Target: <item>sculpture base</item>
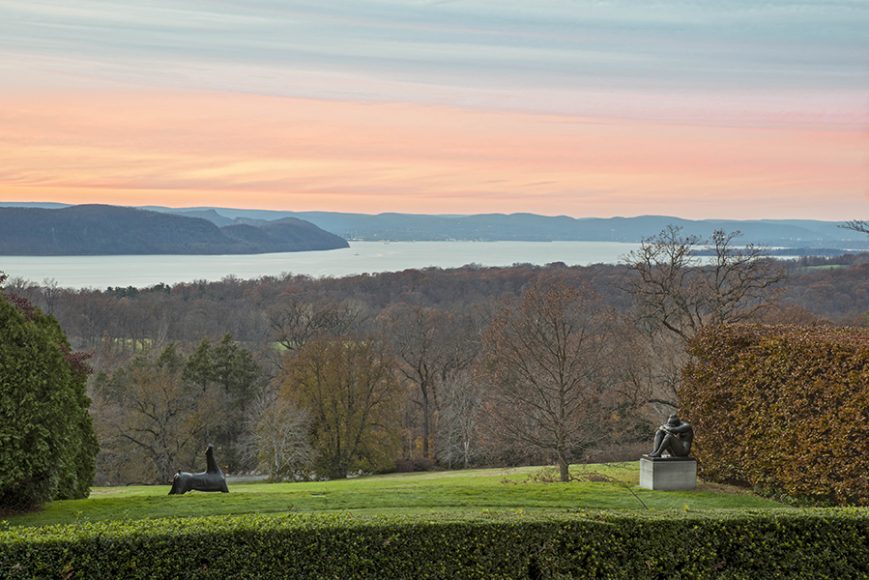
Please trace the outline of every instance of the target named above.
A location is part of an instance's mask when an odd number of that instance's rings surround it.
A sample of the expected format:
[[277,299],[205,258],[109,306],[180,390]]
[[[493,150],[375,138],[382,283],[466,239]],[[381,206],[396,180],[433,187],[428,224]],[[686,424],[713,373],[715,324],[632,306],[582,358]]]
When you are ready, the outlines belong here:
[[690,490],[696,488],[697,463],[692,457],[685,457],[650,458],[644,456],[640,460],[640,487],[653,490]]

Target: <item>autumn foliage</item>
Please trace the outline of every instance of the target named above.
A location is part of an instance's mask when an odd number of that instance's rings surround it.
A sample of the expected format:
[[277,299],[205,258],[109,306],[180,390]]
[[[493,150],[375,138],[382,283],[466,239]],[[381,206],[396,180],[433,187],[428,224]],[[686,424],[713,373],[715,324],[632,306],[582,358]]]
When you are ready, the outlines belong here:
[[763,493],[825,503],[869,505],[869,329],[863,328],[737,325],[709,329],[698,335],[689,348],[694,360],[685,368],[680,395],[683,414],[696,426],[695,449],[701,476],[708,480],[749,485]]

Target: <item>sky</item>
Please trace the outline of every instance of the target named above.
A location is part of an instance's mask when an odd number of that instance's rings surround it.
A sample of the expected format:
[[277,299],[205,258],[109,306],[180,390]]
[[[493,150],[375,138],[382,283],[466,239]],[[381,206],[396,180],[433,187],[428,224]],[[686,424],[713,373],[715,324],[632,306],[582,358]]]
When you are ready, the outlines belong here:
[[122,0],[0,0],[0,201],[48,201],[129,205],[214,206],[272,209],[466,214],[526,212],[577,217],[658,214],[695,218],[803,218],[835,220],[869,218],[869,3],[864,0],[784,1],[744,0],[458,0],[454,1]]

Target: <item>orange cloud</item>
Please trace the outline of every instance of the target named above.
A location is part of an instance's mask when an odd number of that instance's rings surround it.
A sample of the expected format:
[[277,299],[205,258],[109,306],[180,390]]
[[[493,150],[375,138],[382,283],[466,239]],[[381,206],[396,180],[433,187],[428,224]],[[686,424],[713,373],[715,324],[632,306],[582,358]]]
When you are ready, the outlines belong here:
[[400,104],[313,100],[218,93],[64,93],[0,96],[0,199],[8,201],[47,200],[75,203],[154,204],[178,206],[206,205],[296,210],[383,211],[454,213],[531,211],[545,214],[596,215],[674,214],[689,217],[801,217],[840,219],[865,215],[867,206],[867,135],[858,128],[742,127],[667,124],[608,117],[592,118]]

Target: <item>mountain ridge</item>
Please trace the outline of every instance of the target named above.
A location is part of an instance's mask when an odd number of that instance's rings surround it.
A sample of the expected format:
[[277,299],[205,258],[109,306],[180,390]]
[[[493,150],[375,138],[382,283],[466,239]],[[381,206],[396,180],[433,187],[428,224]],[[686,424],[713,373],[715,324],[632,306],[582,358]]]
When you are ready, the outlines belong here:
[[253,231],[239,231],[231,226],[219,227],[207,219],[119,206],[89,204],[56,208],[32,207],[0,207],[0,255],[72,255],[213,254],[240,254],[324,250],[348,247],[347,241],[312,224],[295,218],[270,222],[263,227],[249,226]]
[[[869,243],[865,236],[839,228],[840,222],[776,219],[752,220],[733,220],[719,219],[693,220],[671,216],[645,216],[604,218],[559,216],[546,216],[525,213],[503,214],[493,213],[462,216],[389,213],[375,214],[358,214],[342,212],[284,212],[269,210],[240,210],[224,208],[210,208],[223,218],[244,219],[267,219],[282,216],[294,216],[311,222],[326,230],[351,240],[381,241],[436,241],[459,240],[496,241],[597,241],[638,242],[656,234],[669,225],[682,226],[684,234],[708,238],[715,229],[743,232],[741,241],[760,245],[794,247],[828,247],[869,249]],[[175,211],[170,208],[162,211]]]
[[436,241],[459,240],[488,241],[608,241],[636,243],[656,234],[669,225],[681,226],[684,234],[708,238],[715,229],[743,232],[739,242],[776,247],[832,248],[866,250],[869,246],[866,236],[837,227],[843,222],[814,220],[769,218],[752,220],[709,219],[697,220],[661,215],[619,216],[609,218],[558,216],[547,216],[525,212],[460,215],[454,214],[412,214],[393,212],[366,214],[347,212],[291,211],[227,208],[208,206],[173,208],[158,206],[143,206],[146,210],[205,219],[220,227],[242,223],[260,227],[265,223],[287,218],[297,218],[313,224],[326,231],[346,239],[364,241]]

